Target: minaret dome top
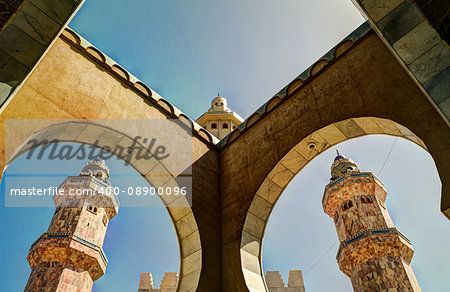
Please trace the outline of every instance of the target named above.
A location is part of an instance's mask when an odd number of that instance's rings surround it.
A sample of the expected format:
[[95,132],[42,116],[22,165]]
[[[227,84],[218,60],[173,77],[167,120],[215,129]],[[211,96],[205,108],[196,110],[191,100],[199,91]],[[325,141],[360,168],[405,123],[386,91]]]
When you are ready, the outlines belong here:
[[107,181],[110,177],[109,169],[104,160],[100,158],[96,158],[88,162],[83,168],[80,173],[80,175],[85,175],[94,176],[99,179],[105,181]]
[[330,169],[331,171],[331,180],[334,180],[346,174],[347,173],[354,171],[359,171],[357,164],[351,159],[341,154],[337,151],[337,155],[334,160],[333,164],[332,164]]
[[211,111],[216,112],[229,112],[230,110],[228,107],[226,98],[220,96],[220,93],[217,94],[219,95],[212,99],[210,112]]

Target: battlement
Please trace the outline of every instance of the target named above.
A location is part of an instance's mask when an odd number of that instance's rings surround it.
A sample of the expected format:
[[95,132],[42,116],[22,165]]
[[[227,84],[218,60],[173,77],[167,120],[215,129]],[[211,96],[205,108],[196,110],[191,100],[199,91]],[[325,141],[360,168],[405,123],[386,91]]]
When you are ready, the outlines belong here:
[[154,287],[153,278],[151,273],[147,272],[143,272],[140,276],[140,280],[139,285],[138,292],[175,292],[177,288],[178,282],[178,273],[174,272],[166,272],[163,278],[159,289]]
[[267,286],[270,292],[305,292],[305,288],[303,279],[303,275],[301,270],[290,270],[289,273],[287,286],[286,287],[279,271],[267,271],[265,278]]

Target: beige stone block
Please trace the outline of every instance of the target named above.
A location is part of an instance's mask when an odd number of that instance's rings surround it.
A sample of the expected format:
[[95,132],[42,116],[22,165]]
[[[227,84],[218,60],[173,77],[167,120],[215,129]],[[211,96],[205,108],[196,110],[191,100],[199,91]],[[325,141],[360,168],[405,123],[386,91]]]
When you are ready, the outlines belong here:
[[261,185],[257,192],[258,195],[265,199],[269,202],[273,204],[278,198],[280,195],[283,189],[275,183],[270,179],[266,178]]
[[295,174],[297,173],[306,165],[307,161],[303,156],[293,149],[287,153],[280,161],[280,163],[290,170],[292,172]]
[[169,204],[167,207],[171,216],[174,221],[176,221],[180,219],[189,213],[193,211],[192,210],[190,207],[179,207],[178,204],[182,204],[186,202],[187,201],[183,198],[182,197],[178,198]]
[[180,240],[181,248],[181,257],[185,257],[199,250],[201,250],[201,245],[199,231],[197,230],[184,238]]
[[242,268],[253,272],[259,274],[261,269],[259,259],[258,257],[246,251],[241,249],[240,254],[241,252],[241,260]]
[[435,30],[431,26],[426,20],[408,33],[395,43],[394,42],[393,47],[405,63],[409,64],[427,51],[438,43],[440,40],[439,36]]
[[391,120],[383,119],[376,118],[375,120],[374,118],[375,123],[382,129],[384,135],[385,134],[399,136],[401,136],[402,135],[398,128],[397,128]]
[[[162,164],[158,163],[155,167],[145,174],[145,178],[151,183],[151,185],[157,188],[166,184],[173,179],[172,177],[162,165]],[[178,185],[174,180],[174,186],[178,186]]]
[[245,231],[257,237],[258,238],[262,238],[264,232],[265,222],[265,221],[261,219],[250,213],[248,213],[244,224],[244,231]]
[[200,270],[196,270],[188,274],[182,274],[180,277],[180,281],[178,287],[178,291],[193,291],[197,288],[200,276]]
[[200,250],[197,251],[181,259],[181,273],[182,275],[186,275],[192,272],[201,268],[201,255],[202,257],[201,250]]
[[349,139],[361,136],[365,134],[365,133],[353,119],[348,119],[337,123],[335,123],[336,127]]
[[94,144],[96,140],[100,139],[99,138],[106,130],[105,128],[97,126],[98,125],[89,124],[80,134],[76,139],[78,142],[82,142],[88,144]]
[[380,134],[383,132],[382,130],[374,120],[374,118],[370,117],[365,117],[363,118],[355,118],[353,119],[355,123],[357,123],[360,128],[367,134]]
[[260,196],[256,194],[249,209],[249,212],[264,220],[268,218],[273,206],[273,204],[272,204]]
[[246,269],[244,269],[243,272],[245,280],[247,286],[251,292],[266,292],[264,282],[262,276],[258,273],[256,273]]
[[328,143],[321,135],[316,132],[312,134],[304,139],[293,148],[300,154],[308,161],[309,161],[321,152],[327,147]]
[[259,257],[259,256],[261,245],[262,240],[259,238],[245,231],[242,232],[241,243],[241,249],[242,249],[251,254],[257,257]]
[[294,176],[294,173],[281,164],[277,164],[271,172],[269,173],[268,178],[270,179],[281,187],[285,187]]
[[88,125],[87,123],[84,123],[68,122],[65,129],[59,136],[58,139],[63,140],[61,141],[68,140],[75,140],[83,131]]
[[[43,131],[41,136],[38,137],[38,140],[41,141],[45,140],[49,141],[58,140],[59,136],[64,132],[67,125],[68,124],[64,124],[60,123],[58,124],[52,125],[48,127]],[[77,139],[77,137],[74,138]]]
[[[153,173],[152,171],[160,162],[152,156],[148,160],[143,158],[139,159],[136,159],[135,156],[137,154],[133,154],[133,158],[134,160],[130,163],[139,173],[149,175],[151,176]],[[126,152],[126,147],[125,150]]]
[[191,212],[185,216],[175,222],[175,226],[178,234],[178,239],[182,239],[186,237],[198,229],[193,213]]
[[425,149],[426,149],[426,147],[422,140],[420,139],[412,132],[407,128],[402,125],[399,124],[394,122],[394,124],[398,129],[400,131],[404,138],[409,140],[417,144]]
[[102,146],[107,146],[112,149],[114,149],[117,144],[118,143],[125,137],[124,134],[123,134],[112,129],[106,129],[106,130],[99,138],[99,146],[104,147]]
[[374,22],[378,22],[380,20],[405,0],[361,0],[361,4],[367,12]]
[[338,129],[336,125],[332,124],[328,126],[319,130],[318,133],[319,134],[328,142],[328,147],[332,146],[330,145],[335,145],[348,139],[347,138],[339,129]]
[[188,200],[188,195],[184,196],[180,194],[179,195],[175,195],[166,193],[166,191],[170,191],[173,192],[176,188],[181,189],[181,186],[172,178],[171,178],[161,186],[163,188],[164,194],[160,196],[161,200],[163,201],[166,206],[175,207],[191,207],[191,205],[189,201]]

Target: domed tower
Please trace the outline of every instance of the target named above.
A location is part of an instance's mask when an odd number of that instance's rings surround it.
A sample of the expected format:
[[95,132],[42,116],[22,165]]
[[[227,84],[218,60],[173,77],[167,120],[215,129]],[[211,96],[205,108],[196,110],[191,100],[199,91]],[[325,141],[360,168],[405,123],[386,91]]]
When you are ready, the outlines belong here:
[[236,113],[232,111],[228,108],[227,100],[218,93],[218,96],[214,98],[211,103],[211,108],[200,117],[196,121],[198,124],[206,129],[212,134],[219,139],[223,138],[240,124],[243,122],[243,119]]
[[38,240],[32,244],[27,258],[32,270],[25,289],[26,292],[81,291],[79,292],[91,291],[93,282],[104,274],[108,261],[102,249],[104,239],[109,221],[118,213],[119,203],[111,187],[109,180],[109,170],[105,163],[102,159],[97,158],[87,163],[78,176],[69,176],[59,187],[53,198],[56,209],[47,232],[40,236]]
[[410,264],[414,252],[409,239],[398,230],[394,226],[385,205],[387,192],[382,182],[372,172],[360,172],[354,161],[338,153],[331,167],[331,177],[330,182],[325,188],[322,203],[324,210],[334,221],[340,243],[337,259],[340,270],[350,277],[354,291],[395,291],[421,291]]

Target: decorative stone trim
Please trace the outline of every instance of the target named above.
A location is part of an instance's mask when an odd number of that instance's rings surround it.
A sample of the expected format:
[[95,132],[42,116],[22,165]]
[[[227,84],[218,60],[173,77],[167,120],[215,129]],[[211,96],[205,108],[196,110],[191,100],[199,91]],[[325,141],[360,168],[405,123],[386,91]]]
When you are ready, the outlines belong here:
[[363,231],[348,239],[341,242],[336,256],[336,259],[338,259],[344,247],[353,243],[354,242],[371,235],[382,234],[397,234],[407,242],[411,245],[411,240],[396,228],[394,227],[384,227],[386,228],[382,228],[368,229]]
[[233,131],[222,139],[218,144],[219,148],[224,148],[239,136],[245,132],[275,108],[288,99],[294,93],[298,91],[311,81],[315,77],[325,70],[352,48],[372,31],[370,25],[366,22],[365,22],[317,61],[313,64],[281,90],[267,102],[259,108],[256,112],[251,115]]
[[195,135],[212,146],[218,143],[218,139],[173,105],[133,75],[127,71],[121,66],[71,29],[67,27],[61,34],[60,38],[83,54],[89,57],[93,61],[99,64],[121,82],[129,86],[133,90],[150,102],[157,108],[166,114],[169,118],[176,119],[187,119],[192,126],[192,130]]
[[81,237],[71,233],[59,233],[61,232],[53,233],[48,233],[48,232],[43,234],[34,242],[30,248],[31,251],[37,243],[42,239],[49,238],[65,238],[69,239],[74,240],[96,250],[99,254],[102,259],[105,266],[108,264],[108,260],[102,248],[102,247],[99,246]]

